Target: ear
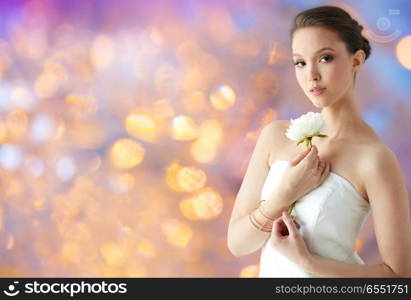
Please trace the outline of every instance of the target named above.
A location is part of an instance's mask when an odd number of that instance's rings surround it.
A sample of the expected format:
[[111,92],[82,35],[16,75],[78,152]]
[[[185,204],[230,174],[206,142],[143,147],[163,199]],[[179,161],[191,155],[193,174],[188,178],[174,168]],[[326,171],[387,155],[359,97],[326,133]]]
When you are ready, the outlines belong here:
[[352,59],[352,63],[353,73],[356,73],[363,63],[364,63],[366,55],[364,51],[365,50],[359,49],[353,54]]

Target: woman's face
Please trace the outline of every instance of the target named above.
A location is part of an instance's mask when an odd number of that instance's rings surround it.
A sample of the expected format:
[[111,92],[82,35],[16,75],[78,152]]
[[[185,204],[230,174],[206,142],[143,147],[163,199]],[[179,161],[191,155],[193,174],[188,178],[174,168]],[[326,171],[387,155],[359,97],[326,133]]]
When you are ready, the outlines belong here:
[[[307,27],[299,29],[294,33],[292,43],[293,61],[295,65],[296,78],[300,86],[309,99],[316,107],[320,108],[331,105],[339,100],[353,88],[353,64],[352,57],[348,52],[345,45],[333,31],[319,27]],[[309,91],[316,86],[326,89],[320,94],[315,94]]]

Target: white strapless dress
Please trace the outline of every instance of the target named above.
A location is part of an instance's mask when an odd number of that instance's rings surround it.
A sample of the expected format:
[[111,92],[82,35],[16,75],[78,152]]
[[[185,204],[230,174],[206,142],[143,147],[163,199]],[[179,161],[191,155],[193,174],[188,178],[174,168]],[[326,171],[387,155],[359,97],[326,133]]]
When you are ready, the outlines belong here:
[[[294,207],[293,214],[301,226],[299,230],[305,241],[310,251],[319,255],[347,263],[365,264],[355,250],[355,243],[359,233],[370,211],[369,203],[360,195],[349,181],[336,173],[330,172],[328,177],[324,180],[322,184],[299,199]],[[316,277],[312,274],[306,272],[293,262],[272,247],[268,238],[261,250],[259,277]],[[282,175],[289,161],[283,160],[277,160],[271,166],[263,187],[261,195],[261,200],[267,200],[279,183]]]

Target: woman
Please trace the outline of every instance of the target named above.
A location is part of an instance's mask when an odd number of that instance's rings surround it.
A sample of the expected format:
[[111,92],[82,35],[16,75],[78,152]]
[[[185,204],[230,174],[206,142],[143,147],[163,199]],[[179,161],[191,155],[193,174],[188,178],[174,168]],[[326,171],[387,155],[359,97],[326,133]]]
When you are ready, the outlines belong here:
[[[260,277],[411,277],[411,235],[409,221],[408,195],[395,154],[381,141],[371,127],[361,118],[354,89],[356,74],[371,53],[369,42],[361,34],[363,27],[341,8],[330,6],[323,6],[304,11],[297,15],[291,32],[293,58],[298,83],[314,106],[321,109],[321,115],[328,128],[327,138],[313,138],[311,150],[305,150],[304,143],[297,146],[284,135],[290,123],[287,119],[274,121],[263,128],[257,142],[235,202],[228,230],[228,247],[235,256],[247,255],[261,248]],[[355,242],[369,211],[372,211],[376,238],[383,262],[379,264],[366,265],[355,251]],[[286,211],[294,201],[295,219],[290,217]]]

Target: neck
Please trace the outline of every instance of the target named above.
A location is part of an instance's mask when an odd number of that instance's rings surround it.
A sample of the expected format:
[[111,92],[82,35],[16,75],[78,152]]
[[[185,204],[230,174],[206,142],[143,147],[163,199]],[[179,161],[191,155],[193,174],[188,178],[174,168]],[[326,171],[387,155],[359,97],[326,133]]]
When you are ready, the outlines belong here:
[[326,134],[329,136],[329,140],[336,140],[351,136],[358,132],[359,127],[364,125],[364,122],[360,114],[355,101],[353,93],[349,94],[337,101],[333,104],[322,109],[321,114],[325,122],[328,129]]

